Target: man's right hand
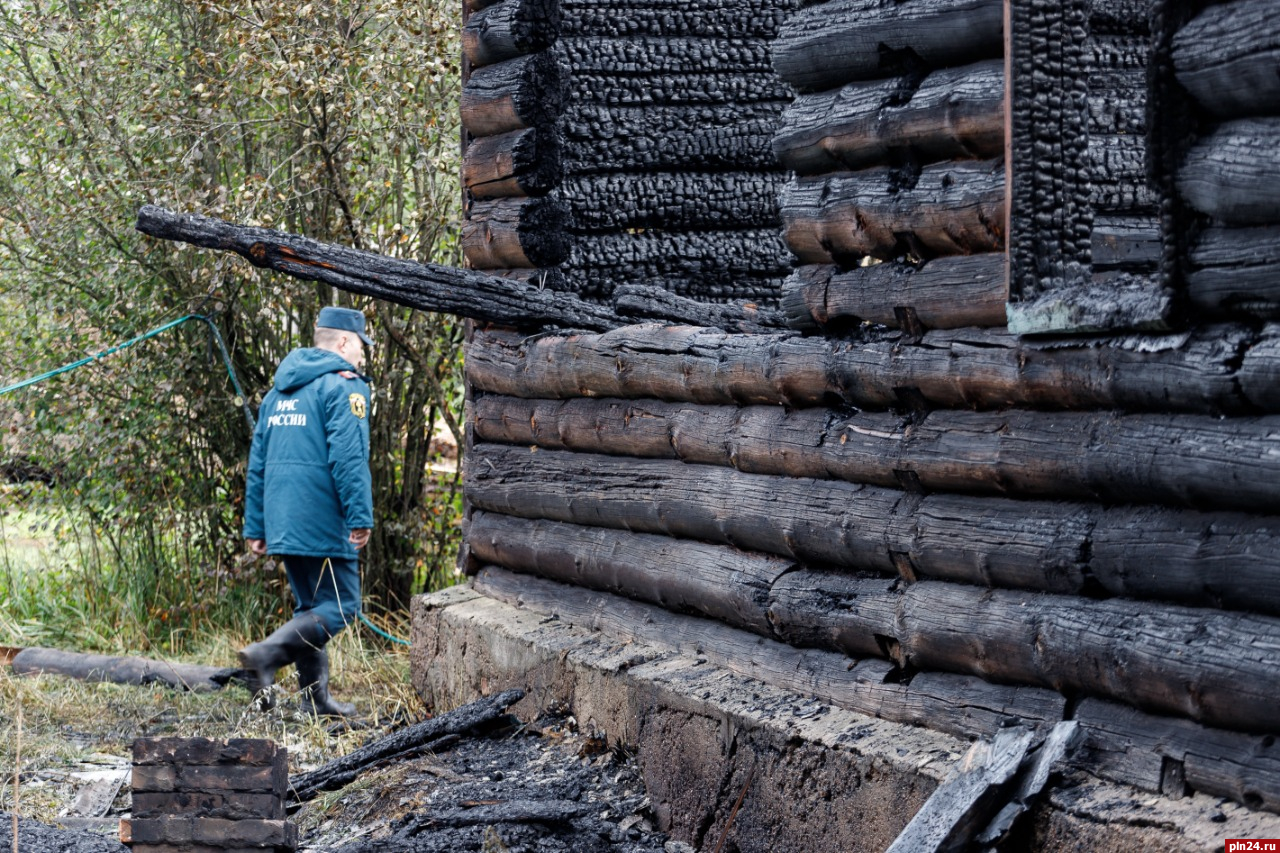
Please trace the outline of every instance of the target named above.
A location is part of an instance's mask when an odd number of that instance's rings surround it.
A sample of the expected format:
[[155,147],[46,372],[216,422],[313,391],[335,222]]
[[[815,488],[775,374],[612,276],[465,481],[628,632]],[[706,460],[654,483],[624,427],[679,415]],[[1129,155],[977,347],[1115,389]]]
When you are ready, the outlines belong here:
[[265,539],[247,539],[246,542],[251,552],[257,556],[265,556],[267,553],[267,544]]

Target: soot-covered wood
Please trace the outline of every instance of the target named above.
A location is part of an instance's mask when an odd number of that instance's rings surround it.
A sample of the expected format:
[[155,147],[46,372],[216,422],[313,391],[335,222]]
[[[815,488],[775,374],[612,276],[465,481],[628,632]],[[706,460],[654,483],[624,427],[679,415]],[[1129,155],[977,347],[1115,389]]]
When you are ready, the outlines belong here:
[[891,262],[845,270],[833,265],[800,266],[784,283],[781,305],[791,327],[803,331],[846,328],[861,321],[901,327],[908,309],[916,322],[925,328],[940,329],[1004,325],[1008,293],[1005,256],[1001,252],[975,255],[938,258],[921,266]]
[[795,91],[773,73],[739,74],[718,73],[713,71],[694,75],[669,75],[639,76],[616,73],[577,73],[570,75],[568,93],[573,103],[591,103],[619,106],[676,105],[745,103],[789,100]]
[[877,0],[834,0],[802,9],[788,19],[773,46],[773,64],[781,77],[801,90],[816,91],[832,88],[851,81],[883,77],[920,63],[933,67],[959,65],[1002,54],[1003,9],[999,0],[918,0],[890,5]]
[[463,53],[473,67],[488,65],[545,49],[555,41],[559,32],[561,9],[559,0],[503,0],[473,13],[464,22],[461,35]]
[[460,240],[464,255],[472,268],[481,269],[553,266],[563,261],[569,254],[571,241],[568,231],[570,215],[568,205],[545,198],[513,198],[473,202],[463,226]]
[[558,134],[551,128],[530,128],[476,139],[468,144],[463,158],[462,177],[465,188],[475,199],[541,195],[556,185],[562,176],[561,144]]
[[149,204],[140,209],[136,226],[139,231],[154,237],[234,252],[258,266],[310,281],[318,281],[346,291],[385,300],[421,310],[441,312],[506,326],[537,329],[549,326],[601,330],[626,325],[610,308],[587,302],[572,295],[545,290],[533,282],[502,278],[479,272],[391,258],[382,255],[324,243],[270,229],[242,226],[198,215],[181,215]]
[[1275,729],[1274,697],[1280,686],[1280,620],[1271,617],[1114,599],[1097,601],[1079,597],[996,590],[930,581],[892,588],[889,581],[860,579],[830,572],[799,570],[784,575],[772,587],[769,611],[777,635],[787,643],[833,648],[854,656],[882,653],[905,666],[969,673],[999,682],[1040,685],[1071,695],[1089,695],[1115,699],[1152,712],[1184,717],[1225,728],[1266,733]]
[[849,414],[823,408],[788,410],[774,406],[737,407],[615,399],[530,400],[487,394],[474,402],[475,437],[484,440],[617,455],[678,459],[693,463],[729,466],[751,473],[830,479],[919,490],[1138,503],[1249,511],[1280,505],[1280,455],[1274,451],[1280,418],[1272,416],[1223,419],[1196,415],[1010,411],[996,412],[935,411],[917,423],[912,416],[867,412]]
[[776,0],[763,4],[756,0],[704,0],[695,4],[665,0],[627,0],[624,6],[613,0],[560,0],[563,12],[562,33],[566,36],[589,35],[622,38],[641,36],[729,38],[758,38],[771,39],[776,36],[795,4],[789,0]]
[[468,375],[477,388],[506,395],[551,398],[591,396],[645,398],[713,404],[780,404],[795,408],[844,404],[862,409],[913,408],[902,396],[911,388],[929,407],[991,409],[1011,407],[1054,409],[1109,409],[1242,414],[1280,410],[1280,326],[1273,324],[1258,333],[1245,326],[1209,326],[1177,336],[1139,335],[1036,343],[1000,330],[929,331],[917,340],[895,333],[873,334],[847,341],[779,335],[744,338],[702,328],[634,326],[600,335],[547,335],[532,339],[501,333],[479,333],[467,347]]
[[753,302],[707,303],[679,296],[661,287],[638,285],[622,285],[614,291],[614,308],[620,315],[641,319],[656,319],[720,329],[730,332],[750,334],[774,331],[786,326],[781,312]]
[[779,226],[778,195],[785,181],[781,174],[745,171],[661,171],[657,172],[619,172],[565,177],[554,195],[572,207],[574,228],[581,231],[601,231],[652,227],[672,229],[753,229]]
[[855,660],[839,653],[814,649],[799,649],[709,620],[671,613],[658,607],[490,566],[482,569],[472,582],[475,589],[490,597],[602,632],[612,640],[644,643],[706,661],[729,671],[871,716],[905,724],[924,726],[965,738],[987,735],[1013,722],[1046,728],[1061,717],[1066,702],[1055,692],[1038,688],[991,684],[977,678],[950,673],[917,673],[907,679],[892,663],[878,659]]
[[1280,221],[1280,160],[1275,155],[1280,146],[1280,118],[1251,118],[1225,122],[1191,148],[1177,178],[1179,192],[1197,210],[1222,222],[1234,224],[1260,224]]
[[1270,0],[1238,0],[1234,2],[1209,6],[1177,33],[1173,41],[1173,58],[1178,80],[1207,111],[1220,117],[1274,115],[1280,111],[1280,76],[1276,72],[1280,57],[1280,18]]
[[631,35],[624,38],[601,37],[595,35],[567,36],[557,39],[553,51],[577,73],[622,73],[640,75],[676,74],[681,75],[696,74],[711,69],[721,73],[766,73],[771,69],[769,55],[770,40],[759,38],[735,38],[689,37],[669,34],[655,36]]
[[1280,316],[1280,225],[1235,228],[1215,227],[1205,229],[1191,248],[1190,269],[1187,273],[1187,297],[1196,310],[1210,316],[1241,315],[1276,319]]
[[461,112],[463,127],[474,137],[489,136],[521,129],[547,125],[558,116],[563,105],[564,70],[551,53],[545,52],[523,56],[474,70],[468,78],[461,95]]
[[1200,512],[1145,506],[1109,507],[1094,503],[1018,500],[945,494],[920,496],[893,489],[828,480],[747,474],[731,468],[476,443],[465,467],[466,495],[473,506],[499,513],[713,542],[811,563],[996,587],[1153,600],[1280,614],[1280,517],[1221,512]]
[[991,158],[1004,154],[1003,65],[998,59],[959,68],[934,71],[922,80],[914,74],[870,82],[849,84],[837,90],[799,96],[785,111],[772,146],[782,165],[800,174],[815,174],[840,169],[855,169],[888,162],[893,158],[908,158],[922,163],[961,158]]
[[865,255],[887,260],[908,253],[923,257],[1001,251],[1004,247],[1005,194],[1004,167],[1001,161],[961,161],[925,167],[918,175],[888,167],[802,178],[788,184],[780,203],[788,246],[802,262],[813,264],[855,262]]

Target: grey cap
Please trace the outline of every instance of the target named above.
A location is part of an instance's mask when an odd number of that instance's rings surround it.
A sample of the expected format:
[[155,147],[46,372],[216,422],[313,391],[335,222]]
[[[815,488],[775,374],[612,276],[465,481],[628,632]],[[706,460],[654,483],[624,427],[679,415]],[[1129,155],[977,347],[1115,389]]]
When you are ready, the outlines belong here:
[[321,309],[316,325],[320,328],[328,328],[352,332],[358,335],[365,345],[372,347],[374,343],[365,333],[366,323],[365,316],[358,310],[347,308],[328,306]]

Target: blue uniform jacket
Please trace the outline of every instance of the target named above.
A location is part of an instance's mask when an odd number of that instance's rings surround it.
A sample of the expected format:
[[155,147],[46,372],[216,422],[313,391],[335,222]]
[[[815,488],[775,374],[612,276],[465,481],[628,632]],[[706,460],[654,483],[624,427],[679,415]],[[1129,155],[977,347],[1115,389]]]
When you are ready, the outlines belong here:
[[368,420],[370,388],[345,359],[324,349],[305,348],[289,353],[276,370],[273,389],[264,397],[252,442],[246,486],[244,538],[266,540],[269,553],[323,557],[355,557],[357,552],[348,539],[350,529],[373,527]]

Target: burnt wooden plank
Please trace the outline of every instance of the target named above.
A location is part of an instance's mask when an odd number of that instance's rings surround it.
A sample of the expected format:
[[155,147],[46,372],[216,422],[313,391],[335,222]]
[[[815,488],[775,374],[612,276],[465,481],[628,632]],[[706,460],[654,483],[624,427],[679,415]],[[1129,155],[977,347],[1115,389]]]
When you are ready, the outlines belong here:
[[516,130],[547,125],[558,116],[563,106],[564,86],[564,70],[551,53],[545,52],[524,56],[476,69],[469,76],[461,94],[461,114],[463,127],[474,137],[489,136]]
[[923,328],[939,329],[1004,325],[1008,294],[1005,256],[1001,252],[937,258],[921,266],[889,262],[843,270],[833,265],[800,266],[783,284],[782,307],[792,328],[805,331],[833,327],[834,331],[864,321],[890,326],[901,326],[902,310],[909,308]]
[[561,143],[555,131],[547,128],[530,128],[470,140],[464,155],[462,169],[463,185],[473,198],[482,199],[543,194],[556,185],[561,177]]
[[997,0],[919,0],[890,4],[874,0],[832,0],[821,5],[807,7],[792,15],[783,27],[773,47],[773,65],[779,75],[797,88],[808,92],[829,89],[851,81],[881,77],[918,62],[933,67],[956,65],[1001,55],[1002,48],[1003,5]]
[[1058,694],[1044,689],[990,684],[976,678],[949,673],[920,673],[908,682],[895,678],[895,666],[883,660],[856,660],[835,652],[796,648],[705,619],[671,613],[658,607],[535,577],[515,574],[493,566],[484,568],[472,581],[474,588],[488,596],[596,630],[617,641],[643,643],[707,661],[741,675],[870,716],[901,723],[924,726],[961,737],[988,735],[1014,721],[1042,729],[1061,718],[1066,702]]
[[755,0],[705,0],[696,4],[666,0],[630,0],[621,6],[614,0],[560,0],[563,11],[562,33],[566,36],[593,35],[615,37],[640,36],[698,36],[712,38],[758,37],[771,39],[776,36],[795,4],[791,0],[762,4]]
[[786,180],[783,174],[737,170],[728,172],[702,171],[615,172],[565,176],[554,195],[572,208],[574,229],[578,231],[613,231],[630,228],[690,229],[753,229],[779,226],[778,195]]
[[930,72],[921,82],[917,74],[847,85],[837,90],[798,96],[783,114],[772,144],[780,164],[800,174],[814,174],[841,169],[856,169],[890,162],[892,158],[908,157],[923,163],[962,158],[989,158],[1002,155],[1004,146],[1003,87],[1003,63],[997,59],[973,65]]
[[543,50],[552,44],[558,35],[561,18],[560,0],[502,0],[473,12],[464,21],[461,34],[463,54],[472,67],[484,66]]
[[629,317],[657,319],[722,329],[729,332],[746,333],[762,333],[779,329],[785,325],[780,312],[753,302],[707,303],[679,296],[661,287],[637,285],[624,285],[614,290],[614,305],[619,314]]
[[976,835],[976,841],[991,850],[1009,839],[1011,831],[1021,815],[1031,808],[1049,781],[1051,774],[1058,770],[1063,762],[1072,755],[1083,737],[1078,723],[1073,720],[1066,720],[1056,724],[1040,744],[1032,749],[1021,765],[1009,800],[982,831]]
[[1280,147],[1280,118],[1249,118],[1225,122],[1192,146],[1177,176],[1178,189],[1183,198],[1198,211],[1224,223],[1239,224],[1262,224],[1280,221],[1280,162],[1274,154]]
[[865,255],[887,260],[907,253],[920,257],[1001,251],[1004,246],[1004,167],[1000,161],[962,161],[926,166],[918,175],[887,167],[797,179],[787,185],[780,202],[787,244],[804,264],[855,263]]
[[823,408],[789,410],[774,406],[714,406],[646,400],[591,399],[531,400],[487,394],[475,402],[476,437],[493,441],[617,455],[680,459],[687,462],[728,466],[752,473],[835,479],[893,487],[906,481],[923,490],[1244,510],[1280,506],[1280,455],[1274,451],[1280,423],[1275,416],[1220,418],[1192,415],[1006,411],[996,412],[935,411],[921,422],[891,413],[844,413]]
[[472,506],[505,514],[719,543],[801,561],[896,575],[904,561],[915,576],[995,587],[1152,600],[1280,614],[1280,520],[1275,516],[1178,510],[1141,506],[1114,507],[1078,502],[1025,501],[944,494],[913,496],[898,490],[836,481],[748,474],[730,468],[686,465],[676,461],[616,457],[479,443],[465,466],[465,491]]
[[597,35],[563,36],[556,41],[553,50],[560,59],[576,73],[624,73],[638,75],[695,74],[713,69],[719,73],[766,73],[770,71],[770,40],[766,38],[719,38],[703,36],[687,36],[665,33],[653,36],[640,34],[615,37]]
[[783,404],[796,409],[838,403],[881,410],[902,405],[897,388],[915,388],[929,404],[942,408],[1115,409],[1239,414],[1280,409],[1280,363],[1274,342],[1280,340],[1280,327],[1270,326],[1259,335],[1242,326],[1217,325],[1179,336],[1138,335],[1035,343],[998,330],[929,331],[915,344],[896,333],[847,342],[784,335],[737,337],[715,330],[647,325],[616,330],[602,335],[546,335],[532,340],[516,335],[489,332],[478,336],[467,348],[467,372],[480,389],[508,395],[549,398],[592,396],[647,398],[710,404]]
[[472,202],[459,239],[464,255],[472,269],[541,267],[559,265],[568,255],[572,244],[568,229],[570,214],[566,204],[546,198],[512,198]]
[[609,308],[583,301],[572,295],[545,290],[533,282],[496,277],[479,272],[391,258],[382,255],[324,243],[270,229],[241,226],[208,217],[175,213],[149,204],[138,211],[137,230],[154,237],[185,242],[205,248],[235,252],[254,264],[305,280],[322,282],[346,291],[385,300],[421,310],[435,311],[518,328],[540,328],[548,325],[597,330],[625,325]]
[[483,561],[573,585],[621,594],[677,611],[693,611],[767,637],[772,635],[767,610],[770,589],[777,578],[795,567],[790,560],[718,546],[641,533],[636,534],[551,521],[526,519],[481,511],[473,513],[465,533],[472,555]]
[[1209,6],[1179,31],[1173,39],[1173,59],[1178,80],[1205,110],[1220,117],[1255,115],[1274,115],[1280,111],[1280,76],[1276,74],[1280,59],[1280,23],[1269,0],[1239,0],[1235,2]]

